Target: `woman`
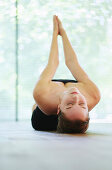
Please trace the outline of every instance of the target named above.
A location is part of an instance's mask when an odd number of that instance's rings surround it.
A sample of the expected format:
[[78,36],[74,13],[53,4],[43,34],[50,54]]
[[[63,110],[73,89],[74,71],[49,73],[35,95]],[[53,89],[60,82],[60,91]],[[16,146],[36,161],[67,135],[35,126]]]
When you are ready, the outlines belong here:
[[[53,34],[50,52],[48,62],[45,68],[41,74],[37,83],[33,91],[33,96],[35,100],[36,104],[32,107],[32,117],[31,119],[33,128],[36,130],[57,130],[57,132],[66,133],[83,133],[87,130],[89,123],[89,113],[95,106],[99,102],[100,98],[100,93],[98,87],[95,85],[82,68],[79,63],[76,55],[69,41],[65,30],[63,27],[62,23],[58,17],[59,16],[53,15]],[[53,77],[59,64],[58,43],[57,38],[59,34],[62,38],[63,46],[64,47],[65,63],[68,68],[76,80],[53,79]]]

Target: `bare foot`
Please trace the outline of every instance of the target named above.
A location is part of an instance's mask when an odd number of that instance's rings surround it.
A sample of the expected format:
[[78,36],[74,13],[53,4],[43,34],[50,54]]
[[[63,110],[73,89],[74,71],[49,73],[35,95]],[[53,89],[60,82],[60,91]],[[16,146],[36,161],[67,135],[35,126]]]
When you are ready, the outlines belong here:
[[62,35],[65,30],[64,29],[61,21],[58,17],[57,15],[58,26],[59,28],[59,34],[57,35],[61,35],[62,37]]

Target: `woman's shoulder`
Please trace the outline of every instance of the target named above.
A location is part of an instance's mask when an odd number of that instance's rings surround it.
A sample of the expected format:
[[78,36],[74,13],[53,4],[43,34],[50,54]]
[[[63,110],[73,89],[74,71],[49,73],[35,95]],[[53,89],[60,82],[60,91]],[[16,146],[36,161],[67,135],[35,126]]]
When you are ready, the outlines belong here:
[[95,106],[96,105],[99,103],[101,97],[99,89],[96,85],[96,84],[89,80],[90,81],[86,80],[88,81],[81,83],[83,82],[79,82],[77,85],[78,88],[86,98],[88,106],[89,111],[93,109]]
[[98,100],[99,101],[101,97],[101,95],[100,91],[98,87],[94,82],[89,79],[86,80],[86,81],[81,84],[83,84],[83,88],[87,91],[89,95],[95,99],[97,101]]

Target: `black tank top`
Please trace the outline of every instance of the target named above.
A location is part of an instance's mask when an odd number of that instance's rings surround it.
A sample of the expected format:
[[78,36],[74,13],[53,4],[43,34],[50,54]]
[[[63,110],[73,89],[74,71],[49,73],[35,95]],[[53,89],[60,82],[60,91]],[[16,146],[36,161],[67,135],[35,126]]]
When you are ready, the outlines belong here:
[[56,81],[63,82],[65,84],[69,82],[77,83],[78,81],[77,80],[65,79],[52,79],[52,81]]

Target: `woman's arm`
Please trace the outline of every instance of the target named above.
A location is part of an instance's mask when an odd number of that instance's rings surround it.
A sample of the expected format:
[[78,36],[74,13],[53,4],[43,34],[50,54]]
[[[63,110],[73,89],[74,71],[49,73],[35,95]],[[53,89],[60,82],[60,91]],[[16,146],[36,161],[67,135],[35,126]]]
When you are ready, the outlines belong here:
[[54,26],[52,40],[50,51],[50,53],[49,57],[48,62],[45,68],[39,77],[39,78],[38,82],[37,82],[33,92],[35,94],[42,89],[46,90],[46,88],[48,89],[49,82],[51,81],[54,75],[59,64],[59,60],[58,47],[58,38],[57,40],[58,32],[58,24],[56,18],[56,16],[53,16],[53,28]]
[[79,63],[75,52],[71,45],[66,33],[65,29],[64,29],[61,21],[58,17],[59,31],[59,32],[62,37],[63,45],[64,49],[65,61],[66,65],[71,72],[74,77],[78,82],[79,84],[80,82],[80,86],[84,86],[83,87],[88,93],[92,98],[95,101],[92,103],[97,103],[100,99],[100,92],[98,88],[94,82],[89,78],[87,74],[80,65]]
[[40,76],[40,79],[44,79],[45,80],[50,81],[53,77],[59,64],[59,59],[58,44],[58,22],[56,17],[54,14],[53,19],[53,32],[51,45],[49,57],[47,66],[46,67]]
[[76,80],[81,84],[82,84],[84,88],[88,91],[89,95],[93,97],[95,101],[96,102],[100,100],[100,92],[98,88],[95,83],[91,80],[87,74],[80,65],[78,61],[77,57],[74,50],[73,49],[68,39],[67,35],[65,31],[64,30],[62,34],[63,48],[64,46],[65,61],[66,65],[69,69]]
[[66,65],[71,72],[74,77],[78,82],[82,82],[86,80],[87,78],[88,80],[88,75],[86,73],[82,68],[79,63],[75,52],[71,45],[69,40],[65,31],[63,31],[62,38],[64,50],[65,60]]
[[64,29],[61,21],[58,17],[59,31],[59,35],[63,36],[62,37],[63,47],[64,48],[65,62],[68,68],[71,72],[75,79],[79,82],[81,82],[85,80],[86,79],[88,79],[88,75],[85,72],[81,67],[79,63],[78,64],[78,60],[75,52],[67,36],[65,29]]
[[59,60],[58,49],[58,43],[57,36],[54,32],[53,34],[52,41],[50,51],[50,53],[47,65],[41,74],[39,78],[41,81],[41,79],[45,80],[50,81],[53,77],[59,64]]

